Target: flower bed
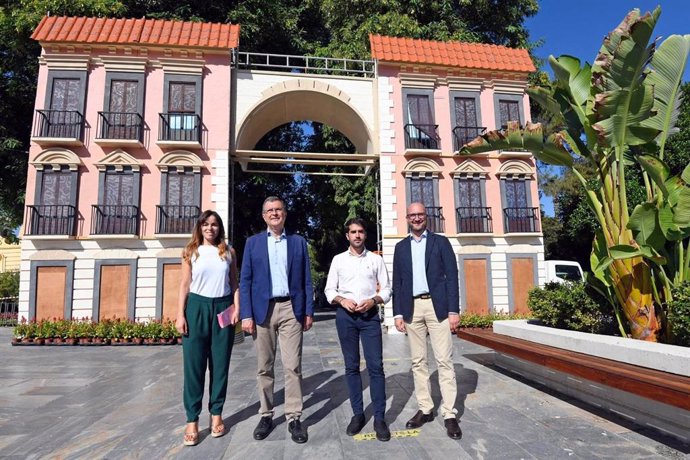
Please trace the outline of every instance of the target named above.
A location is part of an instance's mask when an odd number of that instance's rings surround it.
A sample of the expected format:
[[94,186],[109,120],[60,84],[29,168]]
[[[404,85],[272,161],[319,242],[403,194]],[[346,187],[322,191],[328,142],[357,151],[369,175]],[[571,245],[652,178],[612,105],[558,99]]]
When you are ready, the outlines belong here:
[[122,319],[103,320],[99,322],[94,322],[88,318],[67,320],[62,319],[31,321],[22,318],[21,322],[15,326],[11,345],[81,345],[90,346],[113,345],[169,345],[181,343],[181,337],[175,328],[175,324],[172,320],[140,322]]

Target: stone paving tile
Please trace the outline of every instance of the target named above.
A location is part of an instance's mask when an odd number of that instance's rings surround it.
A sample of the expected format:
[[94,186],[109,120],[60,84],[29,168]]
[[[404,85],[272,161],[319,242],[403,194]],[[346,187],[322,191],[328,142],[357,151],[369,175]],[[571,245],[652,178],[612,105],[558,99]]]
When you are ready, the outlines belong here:
[[[300,446],[291,441],[283,411],[284,390],[280,359],[276,365],[275,428],[264,441],[255,441],[251,434],[259,420],[255,373],[256,363],[252,338],[234,346],[224,418],[228,433],[220,439],[210,437],[206,410],[200,417],[200,444],[192,449],[181,446],[184,424],[181,347],[10,347],[11,329],[0,329],[0,459],[156,459],[161,458],[204,459],[356,459],[360,460],[548,458],[592,459],[609,458],[643,459],[662,458],[680,459],[690,452],[690,447],[654,434],[525,381],[494,366],[492,351],[471,343],[455,339],[455,364],[459,387],[457,406],[464,435],[459,442],[446,437],[442,419],[437,418],[410,437],[395,437],[388,442],[355,439],[343,433],[352,415],[344,379],[344,370],[332,312],[320,312],[313,330],[304,335],[304,423],[308,426],[309,442]],[[405,423],[416,411],[407,339],[401,334],[384,335],[384,365],[386,373],[387,405],[386,419],[394,435],[405,432]],[[366,367],[362,361],[365,411],[368,419],[363,433],[374,434]],[[437,372],[431,362],[432,395],[437,406],[440,401]]]

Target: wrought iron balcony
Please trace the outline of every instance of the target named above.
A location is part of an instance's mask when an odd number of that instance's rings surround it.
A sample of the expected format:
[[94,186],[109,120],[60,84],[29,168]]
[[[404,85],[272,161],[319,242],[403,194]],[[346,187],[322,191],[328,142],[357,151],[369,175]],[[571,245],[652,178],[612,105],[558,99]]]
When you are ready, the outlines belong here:
[[194,226],[200,214],[200,210],[198,206],[162,205],[156,205],[156,234],[191,234]]
[[136,235],[138,230],[137,226],[138,222],[138,207],[129,205],[92,205],[91,235]]
[[55,235],[74,236],[76,208],[70,205],[28,205],[27,209],[25,231],[25,235],[33,236],[44,235]]
[[530,233],[539,232],[539,208],[535,207],[519,207],[515,208],[504,208],[504,224],[506,233]]
[[493,233],[493,228],[491,211],[491,207],[457,207],[456,211],[457,233]]
[[81,140],[84,123],[83,115],[79,112],[74,110],[36,110],[36,117],[32,137],[42,139],[50,138],[53,139],[66,139],[72,141]]
[[143,140],[143,118],[139,113],[125,112],[99,112],[97,131],[97,139],[117,140],[126,141],[137,141],[141,143]]
[[405,147],[409,149],[438,149],[439,147],[438,125],[430,124],[407,124],[404,126],[405,136]]
[[427,218],[427,229],[435,233],[441,233],[445,232],[445,219],[442,211],[443,207],[425,207]]
[[159,133],[158,140],[163,141],[186,143],[192,143],[201,144],[201,118],[198,114],[170,112],[171,113],[160,113]]
[[461,147],[469,142],[475,138],[481,135],[486,131],[486,127],[475,127],[457,126],[453,129],[454,145],[454,151],[458,151]]

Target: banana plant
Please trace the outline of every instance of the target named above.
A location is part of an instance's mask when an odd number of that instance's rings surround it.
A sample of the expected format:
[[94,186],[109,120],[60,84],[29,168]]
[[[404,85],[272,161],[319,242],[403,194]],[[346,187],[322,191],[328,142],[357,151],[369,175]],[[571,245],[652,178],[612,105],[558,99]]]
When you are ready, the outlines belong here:
[[[527,93],[558,121],[555,133],[544,133],[540,124],[528,124],[523,128],[513,121],[504,131],[491,131],[471,141],[461,149],[461,155],[515,148],[528,150],[545,163],[571,167],[586,191],[586,198],[600,225],[595,237],[591,258],[593,274],[588,281],[609,297],[622,334],[647,341],[669,340],[671,329],[666,323],[664,309],[671,296],[671,285],[690,277],[690,164],[680,177],[671,177],[663,159],[666,140],[674,133],[680,102],[680,85],[690,50],[690,35],[672,35],[660,44],[650,40],[661,11],[658,6],[653,12],[642,14],[635,8],[605,39],[592,66],[572,56],[549,57],[555,78],[550,87],[529,88]],[[626,196],[625,167],[636,161],[642,166],[648,200],[630,212]],[[600,187],[592,189],[574,164],[573,157],[580,157],[595,166]]]

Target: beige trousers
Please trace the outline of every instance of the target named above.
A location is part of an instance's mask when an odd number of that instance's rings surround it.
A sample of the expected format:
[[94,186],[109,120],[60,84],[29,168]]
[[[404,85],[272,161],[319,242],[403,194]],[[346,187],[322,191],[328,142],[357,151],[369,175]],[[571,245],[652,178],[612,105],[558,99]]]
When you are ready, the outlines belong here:
[[457,394],[457,387],[456,378],[452,355],[452,336],[447,318],[439,322],[433,307],[431,299],[414,299],[414,312],[412,322],[406,324],[411,354],[411,362],[415,388],[415,394],[419,409],[426,414],[431,413],[434,407],[431,395],[427,354],[427,331],[430,338],[432,348],[437,363],[439,384],[442,397],[441,412],[443,418],[454,418],[457,412],[454,407]]
[[285,416],[288,421],[301,416],[303,406],[302,393],[302,374],[301,370],[303,335],[303,325],[296,320],[292,307],[291,301],[282,302],[271,302],[266,322],[261,325],[256,325],[256,331],[253,338],[256,346],[258,366],[257,375],[261,417],[274,414],[274,367],[277,344],[280,340],[281,354],[281,359],[284,371],[285,383]]

